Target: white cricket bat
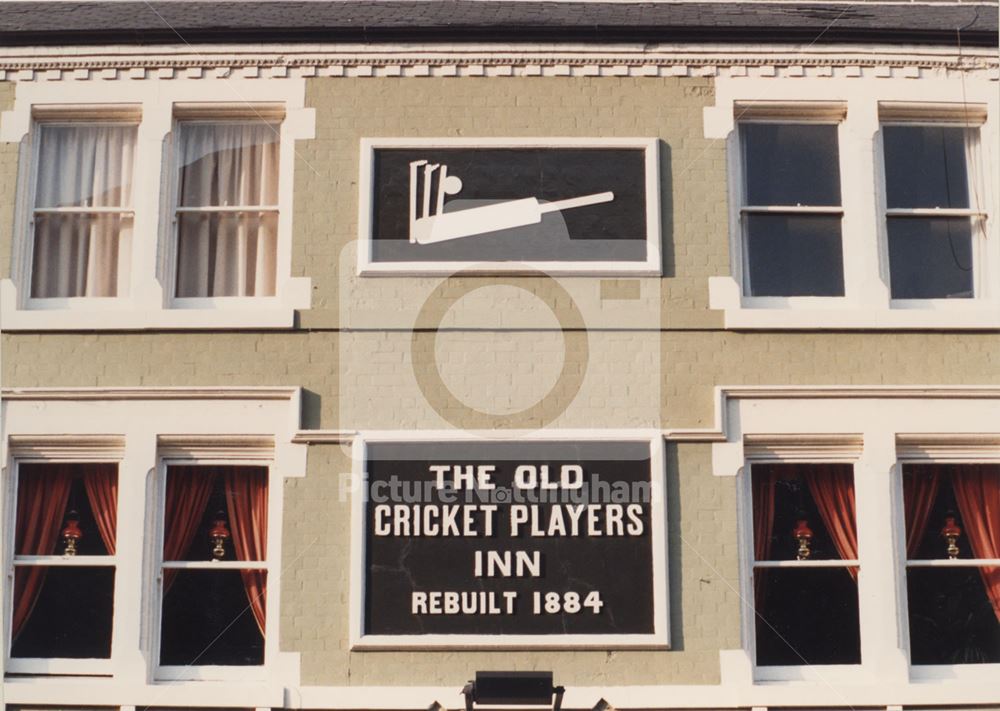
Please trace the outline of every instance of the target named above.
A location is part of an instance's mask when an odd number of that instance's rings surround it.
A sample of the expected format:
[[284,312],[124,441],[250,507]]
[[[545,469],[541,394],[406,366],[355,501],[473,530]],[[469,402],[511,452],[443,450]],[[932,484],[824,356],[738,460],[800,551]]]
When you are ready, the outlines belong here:
[[519,227],[540,223],[543,214],[607,202],[614,200],[614,193],[609,191],[543,204],[536,198],[526,198],[425,217],[414,220],[412,239],[419,244],[431,244],[494,231]]

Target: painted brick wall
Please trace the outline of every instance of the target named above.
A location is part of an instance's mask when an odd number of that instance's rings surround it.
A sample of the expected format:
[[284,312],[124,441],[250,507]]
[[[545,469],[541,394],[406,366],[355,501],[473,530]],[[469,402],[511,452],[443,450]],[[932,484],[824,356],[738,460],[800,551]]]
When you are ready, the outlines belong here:
[[[5,387],[166,385],[300,385],[305,389],[304,428],[569,427],[697,427],[711,424],[715,385],[766,384],[1000,384],[1000,335],[968,333],[737,333],[720,331],[721,315],[707,310],[707,277],[729,273],[724,146],[702,139],[702,108],[713,102],[710,79],[524,79],[315,79],[308,84],[308,103],[317,109],[316,139],[297,143],[294,274],[313,278],[315,308],[303,315],[296,331],[202,333],[4,334],[1,381]],[[573,297],[583,331],[554,331],[557,320],[572,317],[572,308],[548,279],[497,280],[483,278],[456,280],[431,297],[439,279],[358,278],[353,275],[358,202],[358,142],[361,136],[653,136],[663,140],[664,279],[560,279],[557,284]],[[711,477],[709,446],[692,444],[667,447],[671,614],[675,649],[669,652],[453,653],[348,653],[347,648],[349,515],[339,487],[350,460],[338,446],[311,446],[307,478],[286,483],[281,649],[302,652],[303,684],[450,684],[479,668],[552,668],[564,684],[714,683],[719,677],[718,651],[739,646],[739,603],[733,592],[737,566],[734,480]],[[0,274],[8,274],[17,147],[2,143],[0,150]],[[421,309],[453,331],[410,333]],[[550,406],[516,415],[558,380]],[[11,85],[0,83],[0,109],[11,105]]]
[[[0,142],[0,274],[7,278],[10,273],[10,266],[14,213],[17,190],[17,171],[19,146],[16,144]],[[0,112],[11,110],[15,94],[15,82],[0,82]]]

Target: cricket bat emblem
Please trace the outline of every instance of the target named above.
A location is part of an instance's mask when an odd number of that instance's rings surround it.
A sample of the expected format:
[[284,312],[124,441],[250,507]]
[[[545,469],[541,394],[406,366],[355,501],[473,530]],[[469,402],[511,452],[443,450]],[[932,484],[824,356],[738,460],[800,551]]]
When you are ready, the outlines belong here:
[[463,184],[458,176],[448,174],[447,164],[431,164],[426,159],[410,162],[409,203],[409,242],[425,245],[491,232],[541,223],[543,214],[609,202],[614,199],[614,193],[610,191],[581,196],[542,204],[534,196],[451,212],[444,212],[445,195],[454,195],[461,191]]

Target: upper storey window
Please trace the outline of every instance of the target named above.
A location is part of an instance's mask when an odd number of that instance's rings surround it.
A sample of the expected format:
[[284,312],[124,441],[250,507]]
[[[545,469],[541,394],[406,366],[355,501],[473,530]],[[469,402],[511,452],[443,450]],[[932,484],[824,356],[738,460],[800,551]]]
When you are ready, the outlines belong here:
[[[995,218],[996,193],[982,164],[996,149],[995,100],[969,88],[969,98],[949,92],[950,100],[911,101],[914,86],[890,83],[817,83],[804,93],[800,83],[737,81],[721,87],[716,109],[706,114],[706,137],[724,139],[729,146],[731,276],[709,278],[710,307],[724,310],[727,328],[1000,328],[1000,234]],[[775,99],[740,101],[739,95],[766,95]]]
[[837,124],[749,122],[740,126],[744,173],[744,197],[741,215],[744,244],[745,293],[750,296],[844,296],[844,285],[841,222],[842,215]]
[[135,122],[39,122],[33,206],[31,218],[33,238],[31,254],[30,295],[32,299],[62,299],[78,297],[113,297],[127,293],[129,259],[133,228],[133,181],[137,128]]
[[177,240],[175,297],[182,298],[274,296],[276,281],[280,125],[255,119],[251,121],[181,121],[178,125],[180,144],[178,203],[176,210]]
[[287,328],[294,326],[297,310],[310,308],[312,290],[309,277],[292,277],[294,141],[313,137],[314,110],[305,108],[303,80],[203,79],[197,81],[165,82],[78,81],[19,84],[15,108],[0,115],[0,134],[21,149],[9,278],[0,278],[0,331],[93,330]]
[[979,149],[979,129],[952,125],[888,124],[882,127],[885,173],[885,195],[891,295],[895,299],[969,298],[976,296],[976,263],[982,259],[978,237],[983,233],[985,214],[975,208],[980,202],[973,172]]

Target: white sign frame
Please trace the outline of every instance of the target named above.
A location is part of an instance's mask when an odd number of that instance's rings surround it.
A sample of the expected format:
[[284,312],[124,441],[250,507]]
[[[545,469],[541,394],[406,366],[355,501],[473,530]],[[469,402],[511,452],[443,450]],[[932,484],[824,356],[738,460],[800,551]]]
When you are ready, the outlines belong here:
[[[368,431],[357,434],[352,441],[351,556],[349,616],[349,641],[351,650],[490,650],[494,649],[555,650],[597,649],[602,650],[670,650],[669,607],[669,563],[666,536],[667,526],[665,448],[661,430],[626,430],[465,431],[445,430],[403,431]],[[472,634],[381,635],[367,634],[364,628],[366,515],[363,488],[368,443],[481,442],[485,444],[512,441],[592,442],[615,441],[648,443],[650,448],[650,480],[653,494],[650,506],[653,592],[653,632],[641,634],[570,634],[504,635]]]
[[[460,271],[472,271],[483,274],[536,274],[540,271],[552,275],[617,276],[662,276],[662,242],[660,179],[659,162],[659,138],[571,138],[535,137],[529,138],[361,138],[360,157],[357,269],[360,276],[424,276],[450,274]],[[644,151],[646,222],[646,259],[642,261],[472,261],[410,261],[388,262],[374,261],[372,231],[374,203],[374,157],[376,149],[404,149],[437,148],[606,148],[639,149]]]

